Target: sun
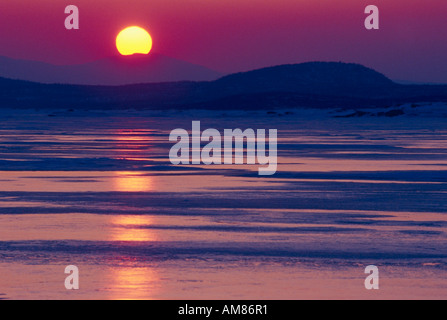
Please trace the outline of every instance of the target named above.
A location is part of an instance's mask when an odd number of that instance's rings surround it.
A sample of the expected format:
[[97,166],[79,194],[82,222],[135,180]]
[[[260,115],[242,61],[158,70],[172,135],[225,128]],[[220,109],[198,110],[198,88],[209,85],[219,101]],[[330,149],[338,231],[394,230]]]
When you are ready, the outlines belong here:
[[153,43],[150,34],[144,29],[140,27],[136,26],[132,26],[126,28],[119,33],[116,39],[116,47],[120,54],[126,56],[136,54],[147,54],[151,51]]

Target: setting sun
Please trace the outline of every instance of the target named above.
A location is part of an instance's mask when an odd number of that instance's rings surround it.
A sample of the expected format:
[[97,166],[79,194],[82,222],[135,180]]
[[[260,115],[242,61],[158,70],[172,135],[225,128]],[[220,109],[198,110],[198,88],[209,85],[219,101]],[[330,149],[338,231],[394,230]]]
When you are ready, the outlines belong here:
[[116,46],[118,50],[121,55],[147,54],[151,51],[152,47],[152,39],[149,33],[145,30],[141,28],[136,26],[132,26],[125,29],[121,31],[118,35],[116,39]]

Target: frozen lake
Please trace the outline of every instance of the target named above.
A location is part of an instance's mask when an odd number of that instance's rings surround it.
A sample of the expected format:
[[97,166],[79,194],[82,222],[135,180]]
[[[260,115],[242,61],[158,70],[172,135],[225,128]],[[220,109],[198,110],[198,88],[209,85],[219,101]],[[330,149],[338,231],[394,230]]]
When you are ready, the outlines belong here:
[[[327,299],[331,298],[352,299],[447,299],[447,133],[446,118],[433,116],[367,117],[339,117],[341,113],[314,111],[240,113],[173,112],[167,113],[70,111],[64,112],[26,111],[4,112],[0,120],[0,299]],[[169,161],[169,132],[177,127],[191,130],[192,120],[200,120],[204,128],[278,129],[278,172],[272,176],[258,176],[257,165],[172,166]],[[365,267],[372,264],[380,268],[380,290],[369,291],[364,288]],[[67,291],[64,287],[66,265],[77,265],[80,271],[80,291]]]

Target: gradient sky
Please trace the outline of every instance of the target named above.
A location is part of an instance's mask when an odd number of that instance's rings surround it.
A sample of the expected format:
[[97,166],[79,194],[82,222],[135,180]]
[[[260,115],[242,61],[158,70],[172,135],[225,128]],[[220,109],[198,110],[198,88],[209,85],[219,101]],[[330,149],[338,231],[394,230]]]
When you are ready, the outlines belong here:
[[[375,69],[394,79],[428,82],[447,82],[447,1],[442,0],[211,0],[71,0],[1,0],[0,5],[0,55],[16,58],[42,61],[58,64],[70,64],[91,61],[116,54],[115,38],[119,31],[128,25],[138,25],[147,29],[154,39],[154,51],[169,56],[205,66],[224,73],[242,71],[274,65],[318,60],[356,62]],[[70,32],[64,28],[64,7],[72,3],[80,8],[80,30]],[[378,5],[380,12],[380,30],[368,31],[364,28],[364,8],[370,4]]]

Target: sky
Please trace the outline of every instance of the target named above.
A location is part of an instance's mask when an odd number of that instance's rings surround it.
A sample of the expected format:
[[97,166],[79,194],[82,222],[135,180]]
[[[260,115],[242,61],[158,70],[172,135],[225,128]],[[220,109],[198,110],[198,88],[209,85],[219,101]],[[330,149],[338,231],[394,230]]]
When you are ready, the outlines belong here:
[[[117,54],[114,37],[126,26],[138,25],[149,31],[154,41],[153,52],[201,65],[223,73],[240,72],[268,66],[309,61],[339,61],[360,63],[383,73],[392,79],[424,82],[447,83],[447,1],[442,0],[210,0],[40,0],[1,0],[0,5],[0,55],[14,58],[49,62],[55,64],[72,64],[92,61]],[[77,5],[80,11],[80,30],[66,30],[64,26],[65,15],[64,10],[67,5]],[[366,30],[364,26],[365,7],[372,4],[380,9],[380,30]]]

